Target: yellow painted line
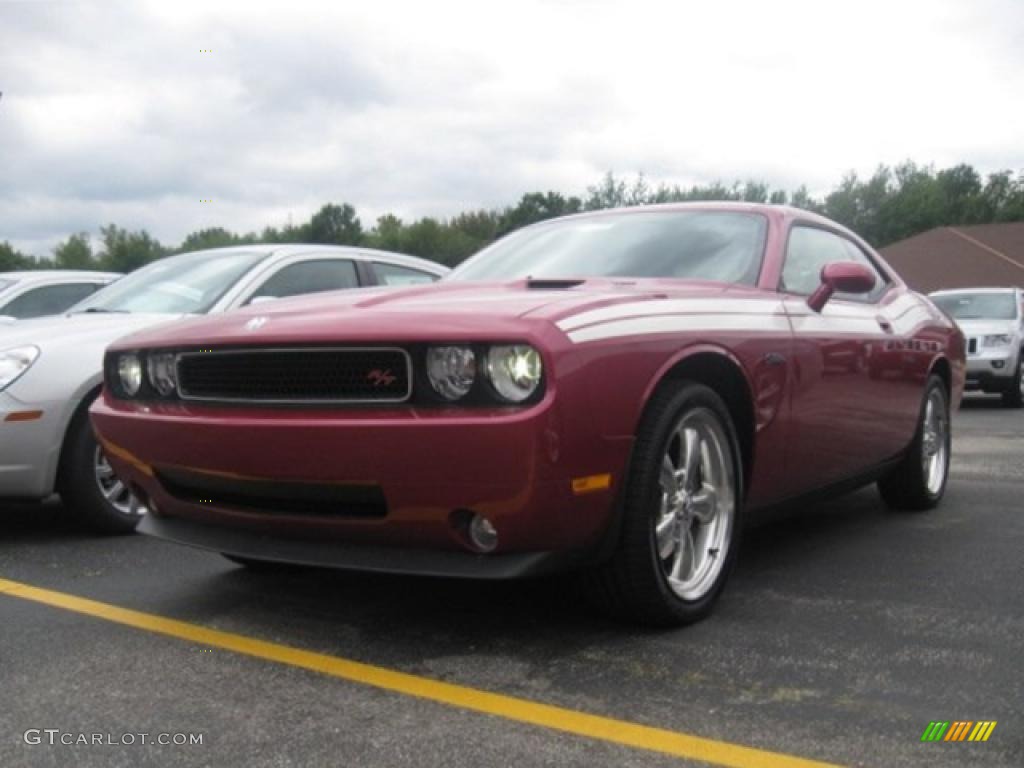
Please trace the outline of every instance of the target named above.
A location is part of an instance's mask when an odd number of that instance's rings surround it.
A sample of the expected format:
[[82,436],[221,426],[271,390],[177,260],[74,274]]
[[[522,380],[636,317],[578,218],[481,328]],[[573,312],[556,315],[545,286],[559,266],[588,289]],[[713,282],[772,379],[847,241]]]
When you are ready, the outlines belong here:
[[209,628],[0,578],[0,593],[154,633],[312,671],[364,685],[484,714],[610,743],[733,768],[839,768],[831,764],[585,713],[440,681]]

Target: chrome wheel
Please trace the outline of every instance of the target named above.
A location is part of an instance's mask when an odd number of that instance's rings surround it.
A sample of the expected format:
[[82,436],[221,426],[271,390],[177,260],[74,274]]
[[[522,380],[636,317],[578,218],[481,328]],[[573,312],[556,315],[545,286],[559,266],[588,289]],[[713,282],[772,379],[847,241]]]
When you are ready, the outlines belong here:
[[948,442],[948,419],[942,393],[937,390],[931,390],[925,408],[922,429],[922,439],[921,458],[926,488],[930,494],[937,494],[942,488],[945,478],[949,455]]
[[140,504],[124,483],[116,476],[101,447],[97,445],[94,452],[93,473],[99,491],[108,504],[118,512],[126,516],[140,516],[146,513],[146,508]]
[[715,414],[707,408],[696,408],[683,415],[672,431],[661,463],[659,479],[660,503],[655,525],[655,547],[668,585],[679,598],[690,601],[700,600],[715,584],[725,564],[735,516],[734,480],[735,468],[728,440]]

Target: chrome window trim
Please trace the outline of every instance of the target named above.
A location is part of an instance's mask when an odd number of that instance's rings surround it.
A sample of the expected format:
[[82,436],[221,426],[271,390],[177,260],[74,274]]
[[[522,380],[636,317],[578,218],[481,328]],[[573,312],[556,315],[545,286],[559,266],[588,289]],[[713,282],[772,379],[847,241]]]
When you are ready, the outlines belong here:
[[[222,403],[270,405],[321,405],[362,404],[394,404],[407,402],[411,399],[413,387],[413,370],[411,356],[403,347],[317,347],[313,347],[259,347],[219,350],[207,352],[180,352],[175,355],[175,373],[178,397],[183,401],[202,403]],[[306,353],[312,352],[400,352],[406,362],[407,386],[406,392],[401,398],[357,399],[346,398],[340,399],[288,399],[266,398],[212,398],[188,395],[181,387],[180,365],[183,359],[192,357],[241,354],[266,353]]]

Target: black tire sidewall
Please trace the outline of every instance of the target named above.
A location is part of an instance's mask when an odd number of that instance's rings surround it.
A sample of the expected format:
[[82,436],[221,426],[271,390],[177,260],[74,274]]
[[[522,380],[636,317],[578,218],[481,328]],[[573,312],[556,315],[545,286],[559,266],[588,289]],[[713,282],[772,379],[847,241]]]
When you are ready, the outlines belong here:
[[[705,616],[719,596],[735,563],[741,530],[743,489],[743,473],[738,441],[732,420],[724,403],[709,387],[695,383],[682,383],[670,390],[660,392],[653,401],[638,433],[638,440],[642,440],[642,455],[635,456],[630,470],[626,534],[631,540],[623,543],[633,549],[635,557],[644,557],[660,601],[677,621],[688,622]],[[713,413],[726,437],[733,465],[735,509],[725,562],[713,587],[697,600],[683,600],[670,588],[658,557],[654,528],[661,490],[659,480],[661,463],[674,427],[685,413],[695,408],[703,408]]]
[[94,532],[105,534],[125,534],[133,532],[141,518],[137,515],[127,515],[114,508],[101,493],[95,477],[94,456],[98,444],[90,423],[86,406],[74,419],[68,433],[68,461],[65,467],[60,490],[63,502],[85,527]]
[[[944,383],[939,377],[932,375],[929,380],[921,407],[914,447],[911,458],[919,473],[920,495],[927,500],[929,506],[937,504],[944,494],[947,483],[952,456],[951,445],[952,432],[949,394]],[[923,464],[924,441],[923,443],[924,421],[928,402],[934,390],[939,392],[943,401],[945,424],[944,440],[947,459],[942,484],[936,492],[929,491],[927,487],[927,479]]]

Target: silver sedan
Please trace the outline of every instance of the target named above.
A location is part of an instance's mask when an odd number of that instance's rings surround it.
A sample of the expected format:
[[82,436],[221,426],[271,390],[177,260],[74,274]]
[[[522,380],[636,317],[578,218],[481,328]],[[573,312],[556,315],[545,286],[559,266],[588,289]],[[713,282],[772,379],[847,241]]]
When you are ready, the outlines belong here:
[[95,531],[115,533],[132,531],[143,511],[126,487],[117,479],[96,442],[87,419],[88,407],[101,389],[103,352],[110,342],[129,333],[191,315],[223,312],[258,302],[330,290],[433,282],[449,270],[427,260],[367,249],[300,245],[252,245],[188,253],[161,259],[100,290],[64,314],[0,326],[0,498],[41,499],[59,491],[68,507]]
[[17,320],[57,314],[80,302],[104,286],[122,276],[117,273],[71,270],[28,270],[13,272],[0,272],[0,324],[9,324]]

